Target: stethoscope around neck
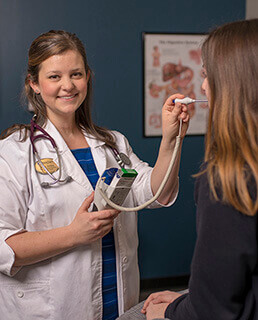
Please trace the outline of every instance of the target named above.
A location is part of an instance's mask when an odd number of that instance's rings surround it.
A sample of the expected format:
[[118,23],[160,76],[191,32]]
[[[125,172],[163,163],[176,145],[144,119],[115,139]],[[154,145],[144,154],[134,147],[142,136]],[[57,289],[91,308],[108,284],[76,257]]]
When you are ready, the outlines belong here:
[[[42,188],[49,188],[53,186],[58,183],[67,183],[73,181],[72,177],[68,175],[65,179],[61,179],[62,173],[62,163],[60,157],[59,151],[54,139],[40,126],[36,123],[36,116],[35,114],[31,120],[30,133],[30,139],[33,151],[33,153],[35,156],[39,164],[53,181],[51,182],[42,182],[41,184]],[[35,141],[39,139],[45,139],[49,140],[57,155],[59,171],[59,174],[57,178],[49,171],[40,158],[37,150],[35,145]],[[124,168],[125,165],[130,165],[131,163],[130,159],[123,153],[119,153],[117,149],[113,148],[112,149],[113,153],[116,160],[121,168]],[[37,130],[41,132],[41,134],[35,135],[35,134],[36,129]]]
[[[38,162],[48,175],[48,176],[52,178],[53,182],[42,182],[41,185],[44,188],[48,188],[58,183],[67,183],[71,181],[72,181],[72,177],[68,175],[65,179],[61,179],[62,171],[62,164],[60,159],[60,155],[56,144],[53,138],[41,127],[35,122],[36,120],[36,115],[34,115],[31,121],[30,132],[30,139],[33,151],[34,154]],[[57,178],[49,171],[40,158],[37,150],[35,145],[35,141],[39,139],[45,139],[49,140],[56,152],[58,161],[59,173],[58,178]],[[42,133],[37,135],[34,134],[36,130],[40,131]]]

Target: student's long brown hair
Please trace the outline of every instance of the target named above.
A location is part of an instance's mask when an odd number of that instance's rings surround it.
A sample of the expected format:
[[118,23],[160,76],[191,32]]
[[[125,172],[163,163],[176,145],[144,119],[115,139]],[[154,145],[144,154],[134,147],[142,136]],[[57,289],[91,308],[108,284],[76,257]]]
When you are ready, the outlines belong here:
[[[258,210],[258,114],[258,19],[233,22],[217,28],[209,34],[202,47],[202,54],[204,66],[207,72],[207,76],[210,92],[210,109],[206,139],[205,156],[209,181],[213,196],[218,200],[217,186],[222,190],[222,200],[231,205],[239,211],[248,215],[255,215]],[[251,198],[248,184],[251,177],[256,182],[255,199]]]
[[[94,124],[92,120],[91,111],[92,85],[92,73],[88,64],[85,49],[82,43],[76,35],[62,30],[52,30],[43,34],[42,34],[33,41],[30,47],[29,52],[27,74],[25,81],[24,93],[29,103],[37,117],[37,123],[41,126],[45,126],[47,119],[45,104],[40,95],[35,93],[30,86],[30,81],[37,83],[41,63],[53,55],[61,54],[69,50],[74,50],[80,53],[84,62],[86,73],[90,72],[90,77],[88,83],[88,88],[87,95],[81,106],[77,110],[75,116],[76,123],[79,128],[91,134],[96,138],[104,142],[111,147],[115,147],[115,143],[113,135],[109,131]],[[25,133],[21,140],[24,141],[27,137],[28,125],[15,124],[3,132],[1,136],[2,139],[8,136],[14,132],[20,129],[20,134]],[[25,127],[26,131],[22,131]]]

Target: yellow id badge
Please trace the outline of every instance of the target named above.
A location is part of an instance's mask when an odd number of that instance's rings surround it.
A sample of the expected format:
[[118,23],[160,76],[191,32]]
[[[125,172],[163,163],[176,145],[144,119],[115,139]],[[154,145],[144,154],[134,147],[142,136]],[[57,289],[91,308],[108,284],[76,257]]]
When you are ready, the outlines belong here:
[[[45,158],[41,159],[41,161],[46,168],[50,173],[53,173],[59,170],[59,168],[55,162],[50,158]],[[36,171],[42,174],[47,174],[46,170],[44,169],[39,161],[38,160],[35,164],[35,167]]]

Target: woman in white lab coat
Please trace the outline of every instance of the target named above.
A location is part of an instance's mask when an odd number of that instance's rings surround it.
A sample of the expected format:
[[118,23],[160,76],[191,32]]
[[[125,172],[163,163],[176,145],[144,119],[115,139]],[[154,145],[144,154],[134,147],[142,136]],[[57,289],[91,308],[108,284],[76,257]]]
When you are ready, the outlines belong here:
[[[5,320],[39,319],[72,320],[97,320],[106,319],[109,311],[103,300],[103,257],[102,240],[112,232],[115,261],[115,306],[111,311],[113,320],[138,302],[139,286],[139,277],[137,259],[137,213],[121,213],[112,209],[93,211],[93,187],[91,179],[85,172],[74,155],[73,150],[90,150],[97,174],[101,174],[108,167],[119,167],[113,152],[114,148],[125,154],[130,161],[126,167],[136,169],[138,175],[123,206],[131,207],[146,202],[155,194],[165,174],[172,154],[179,125],[179,118],[183,119],[182,136],[186,134],[189,118],[186,108],[179,104],[174,105],[171,100],[182,95],[174,95],[168,99],[162,110],[163,134],[157,161],[153,169],[143,162],[134,154],[127,140],[122,134],[98,127],[92,123],[90,112],[91,82],[92,75],[88,65],[84,48],[80,40],[73,34],[63,31],[51,31],[41,35],[33,41],[29,51],[28,71],[25,82],[25,89],[28,100],[36,116],[35,123],[43,128],[54,140],[58,149],[58,154],[48,139],[37,139],[34,143],[40,158],[55,178],[61,173],[60,180],[66,181],[56,183],[47,188],[42,187],[42,183],[53,183],[52,178],[42,169],[34,155],[28,125],[15,125],[3,133],[0,145],[0,314],[4,315]],[[179,154],[165,188],[159,198],[149,207],[169,206],[175,201],[178,189]],[[42,134],[37,130],[33,134]]]

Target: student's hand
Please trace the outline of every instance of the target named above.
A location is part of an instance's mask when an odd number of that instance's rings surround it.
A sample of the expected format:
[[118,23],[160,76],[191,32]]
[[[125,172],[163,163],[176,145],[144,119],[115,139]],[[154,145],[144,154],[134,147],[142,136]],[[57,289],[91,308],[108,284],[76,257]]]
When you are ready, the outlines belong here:
[[146,311],[148,307],[150,304],[151,303],[155,305],[156,304],[165,303],[169,304],[171,303],[180,296],[182,295],[178,293],[170,291],[160,291],[162,292],[157,292],[150,295],[146,300],[141,311],[142,313],[146,313]]
[[105,236],[110,231],[113,226],[114,219],[116,218],[120,211],[113,209],[108,209],[100,211],[88,212],[89,207],[94,199],[94,192],[89,197],[85,199],[78,211],[74,219],[69,227],[71,232],[74,236],[74,240],[75,246],[84,245],[91,243]]
[[179,131],[179,120],[182,119],[182,126],[181,137],[184,137],[186,133],[187,129],[189,125],[189,121],[190,117],[188,112],[188,108],[187,106],[180,103],[173,104],[173,100],[177,98],[183,99],[186,96],[179,94],[174,94],[169,97],[166,101],[162,109],[162,133],[163,139],[165,139],[169,144],[178,135]]
[[167,306],[168,308],[169,303],[164,303],[154,304],[151,302],[147,308],[146,317],[147,320],[153,320],[159,318],[157,319],[165,318],[165,313]]

